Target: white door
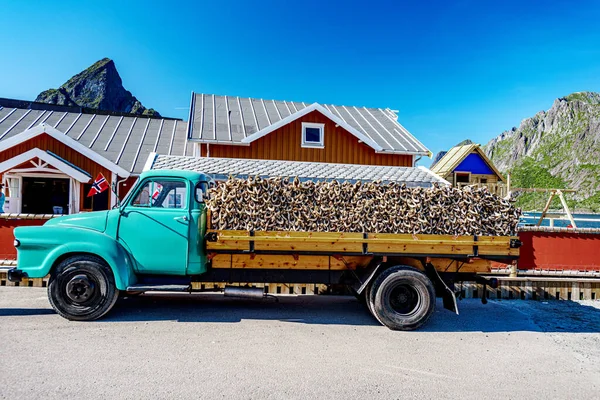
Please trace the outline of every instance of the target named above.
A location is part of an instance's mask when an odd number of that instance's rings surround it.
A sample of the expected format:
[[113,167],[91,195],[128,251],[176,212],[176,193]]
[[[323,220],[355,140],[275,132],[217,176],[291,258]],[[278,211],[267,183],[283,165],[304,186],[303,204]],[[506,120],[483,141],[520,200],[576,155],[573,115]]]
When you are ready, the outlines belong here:
[[8,192],[6,195],[4,209],[5,213],[21,213],[21,197],[22,177],[14,175],[8,175],[8,174],[4,176],[3,182]]

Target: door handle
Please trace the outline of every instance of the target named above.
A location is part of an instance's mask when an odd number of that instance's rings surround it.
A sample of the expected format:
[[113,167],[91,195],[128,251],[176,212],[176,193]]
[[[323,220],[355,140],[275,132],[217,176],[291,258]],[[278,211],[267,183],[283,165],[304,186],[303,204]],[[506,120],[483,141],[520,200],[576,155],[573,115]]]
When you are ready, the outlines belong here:
[[174,220],[178,221],[182,221],[187,223],[188,221],[188,217],[184,215],[185,216],[179,217],[175,217]]

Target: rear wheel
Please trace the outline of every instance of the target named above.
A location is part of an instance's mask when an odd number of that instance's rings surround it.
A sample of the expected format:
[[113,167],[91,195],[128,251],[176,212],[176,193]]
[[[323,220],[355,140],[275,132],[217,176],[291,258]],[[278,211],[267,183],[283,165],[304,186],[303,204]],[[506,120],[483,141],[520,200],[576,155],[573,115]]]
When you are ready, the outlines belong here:
[[374,293],[372,289],[374,285],[370,284],[365,288],[364,294],[365,292],[365,299],[367,307],[370,312],[373,316],[380,324],[384,325],[384,324],[377,315],[374,310]]
[[372,312],[382,324],[393,330],[413,330],[417,329],[427,322],[433,312],[435,305],[435,291],[431,280],[419,270],[406,266],[396,266],[383,271],[375,280],[372,285],[370,294],[367,298],[372,300]]
[[104,261],[97,257],[88,255],[80,255],[67,258],[58,265],[51,276],[48,289],[48,295],[50,303],[56,312],[63,317],[70,320],[87,321],[98,319],[107,313],[114,305],[118,298],[119,292],[116,287],[112,271]]

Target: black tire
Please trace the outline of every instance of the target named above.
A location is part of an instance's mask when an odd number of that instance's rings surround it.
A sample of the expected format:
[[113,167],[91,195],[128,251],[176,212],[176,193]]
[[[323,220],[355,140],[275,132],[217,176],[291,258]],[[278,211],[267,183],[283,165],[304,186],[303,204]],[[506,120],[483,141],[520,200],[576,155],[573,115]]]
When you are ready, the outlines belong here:
[[76,255],[63,260],[55,269],[51,275],[48,288],[48,296],[51,305],[58,314],[67,319],[78,321],[91,321],[102,317],[113,307],[119,296],[119,291],[116,287],[114,277],[111,269],[102,259],[89,255]]
[[384,271],[374,280],[369,297],[372,301],[373,313],[382,324],[393,330],[415,330],[425,324],[431,316],[435,307],[435,291],[431,280],[419,270],[406,266],[395,266]]

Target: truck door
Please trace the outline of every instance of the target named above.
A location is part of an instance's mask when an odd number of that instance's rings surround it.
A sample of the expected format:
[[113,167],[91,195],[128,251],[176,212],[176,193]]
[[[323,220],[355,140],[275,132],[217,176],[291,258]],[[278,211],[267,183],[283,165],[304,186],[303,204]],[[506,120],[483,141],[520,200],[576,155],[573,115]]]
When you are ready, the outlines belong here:
[[190,193],[189,184],[186,180],[173,178],[150,178],[141,183],[122,209],[118,231],[118,239],[131,253],[136,263],[135,268],[138,273],[147,274],[161,274],[184,275],[187,269],[190,221]]

